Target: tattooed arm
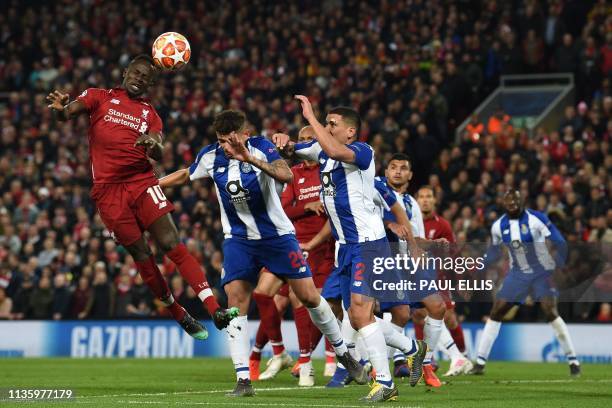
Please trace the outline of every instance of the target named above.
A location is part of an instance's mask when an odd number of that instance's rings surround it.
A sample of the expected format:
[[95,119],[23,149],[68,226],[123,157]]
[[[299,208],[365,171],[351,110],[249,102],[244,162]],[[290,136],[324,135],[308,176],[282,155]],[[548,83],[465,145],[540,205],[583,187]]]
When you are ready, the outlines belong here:
[[250,155],[247,162],[260,169],[264,172],[278,181],[282,183],[293,183],[293,174],[291,170],[287,164],[283,159],[276,160],[271,163],[258,159],[251,155]]

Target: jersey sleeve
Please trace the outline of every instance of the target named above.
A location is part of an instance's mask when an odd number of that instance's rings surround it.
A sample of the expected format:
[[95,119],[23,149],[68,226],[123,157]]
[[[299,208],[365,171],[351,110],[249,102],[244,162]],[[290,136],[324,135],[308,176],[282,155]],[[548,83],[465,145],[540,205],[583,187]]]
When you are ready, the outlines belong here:
[[297,157],[302,159],[314,161],[318,161],[322,148],[316,140],[312,140],[312,141],[304,143],[299,143],[295,144],[294,149],[294,153]]
[[88,88],[81,93],[76,99],[84,104],[88,112],[90,113],[96,110],[100,104],[103,99],[104,95],[108,93],[108,91],[103,89],[97,88]]
[[373,157],[373,151],[371,147],[365,143],[361,142],[355,142],[349,145],[345,145],[350,149],[353,150],[355,154],[355,158],[354,163],[359,169],[364,170],[370,167]]
[[485,269],[492,264],[498,261],[502,255],[501,242],[502,244],[501,231],[501,223],[498,219],[491,228],[491,243],[487,250],[486,254],[484,255],[484,259]]
[[380,196],[381,202],[384,206],[385,211],[389,211],[392,206],[397,202],[396,196],[382,180],[374,179],[374,185],[376,190]]
[[554,254],[553,254],[557,268],[564,265],[567,258],[567,243],[560,232],[545,214],[537,211],[530,211],[530,213],[536,217],[540,222],[536,228],[540,229],[540,234],[545,238],[549,239],[552,243],[552,247],[554,250]]
[[161,135],[163,128],[163,124],[161,119],[156,110],[152,108],[152,111],[153,115],[150,122],[149,123],[149,131],[152,132],[160,133]]
[[212,144],[214,145],[209,145],[201,149],[197,156],[195,161],[190,165],[189,170],[189,176],[190,180],[194,180],[207,177],[210,177],[213,170],[216,153],[216,144]]
[[255,137],[250,140],[251,146],[255,148],[265,156],[265,160],[269,163],[282,159],[275,146],[272,142],[267,139],[263,137]]

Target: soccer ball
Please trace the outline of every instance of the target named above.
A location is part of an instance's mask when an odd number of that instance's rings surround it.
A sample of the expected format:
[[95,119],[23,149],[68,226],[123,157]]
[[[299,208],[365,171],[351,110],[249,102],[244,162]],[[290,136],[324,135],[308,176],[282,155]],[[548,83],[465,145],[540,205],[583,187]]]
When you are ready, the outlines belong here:
[[182,34],[174,32],[167,32],[158,36],[155,40],[152,47],[152,56],[155,64],[160,68],[164,70],[177,70],[189,62],[191,54],[191,50],[189,42]]

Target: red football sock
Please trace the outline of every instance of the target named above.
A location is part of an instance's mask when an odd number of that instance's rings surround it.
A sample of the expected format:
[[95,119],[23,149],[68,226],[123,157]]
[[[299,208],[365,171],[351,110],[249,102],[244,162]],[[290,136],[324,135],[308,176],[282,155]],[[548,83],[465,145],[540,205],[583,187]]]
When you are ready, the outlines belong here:
[[166,254],[177,267],[181,275],[189,284],[197,295],[204,303],[210,315],[213,316],[215,311],[220,307],[210,288],[204,272],[202,268],[196,260],[188,251],[185,245],[181,243],[174,248],[166,253]]
[[414,323],[415,335],[418,341],[419,340],[423,340],[424,338],[424,326],[425,325],[421,324]]
[[310,337],[311,351],[313,351],[317,346],[322,337],[322,334],[318,328],[312,321],[313,320],[309,319],[310,329]]
[[183,307],[178,304],[178,302],[171,297],[171,293],[166,281],[158,267],[152,255],[145,261],[136,261],[135,264],[137,269],[145,283],[157,298],[165,302],[172,301],[172,304],[166,306],[169,311],[175,320],[179,321],[183,319],[186,313]]
[[462,328],[460,324],[458,324],[456,328],[452,329],[453,330],[449,329],[449,330],[453,339],[454,340],[456,345],[461,353],[464,353],[466,348],[465,343],[464,336]]
[[300,354],[298,361],[300,363],[305,363],[310,361],[311,345],[311,338],[310,333],[311,321],[308,310],[304,306],[294,309],[294,317],[298,338],[298,342]]
[[263,327],[263,322],[260,322],[256,335],[255,342],[250,356],[250,360],[261,360],[261,350],[264,348],[268,341],[268,337]]
[[273,348],[274,355],[281,354],[284,350],[282,335],[280,325],[281,327],[281,319],[275,304],[273,297],[254,292],[253,297],[257,305],[259,312],[261,321],[260,325],[266,333]]

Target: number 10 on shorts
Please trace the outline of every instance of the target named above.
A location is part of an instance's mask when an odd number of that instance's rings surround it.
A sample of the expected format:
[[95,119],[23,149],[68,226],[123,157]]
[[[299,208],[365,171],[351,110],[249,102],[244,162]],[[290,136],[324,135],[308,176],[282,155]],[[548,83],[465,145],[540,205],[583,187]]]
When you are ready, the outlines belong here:
[[159,206],[159,209],[166,207],[167,203],[167,199],[159,185],[148,187],[147,192],[151,197],[154,203]]

